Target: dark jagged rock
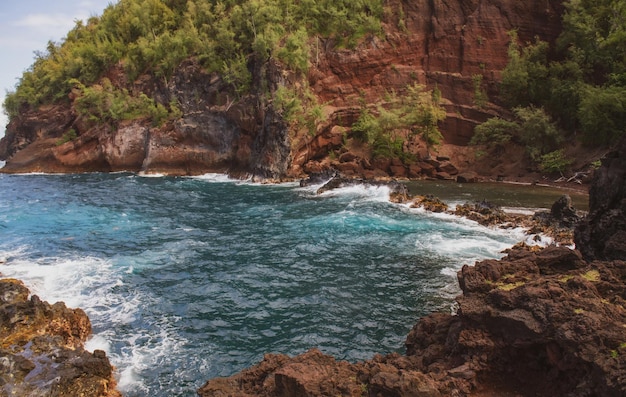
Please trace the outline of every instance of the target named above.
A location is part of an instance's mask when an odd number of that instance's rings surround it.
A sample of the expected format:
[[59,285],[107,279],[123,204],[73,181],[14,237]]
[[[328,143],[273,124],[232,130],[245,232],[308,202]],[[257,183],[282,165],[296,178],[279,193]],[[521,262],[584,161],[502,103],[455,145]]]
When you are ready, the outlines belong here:
[[573,206],[571,198],[569,195],[563,195],[552,205],[550,213],[553,219],[558,220],[561,225],[565,226],[570,227],[576,224],[579,220],[579,218],[574,207]]
[[118,397],[122,395],[115,389],[112,367],[104,352],[97,350],[92,353],[84,350],[83,343],[91,332],[91,325],[85,313],[79,309],[69,309],[61,301],[52,305],[42,301],[35,295],[29,298],[29,291],[20,281],[9,279],[0,279],[0,396],[73,396]]
[[552,225],[557,227],[573,229],[577,225],[580,220],[575,208],[573,207],[571,197],[568,195],[563,195],[552,204],[550,211],[540,211],[535,213],[534,218],[538,221],[543,223],[546,225]]
[[593,182],[590,191],[590,213],[579,225],[575,234],[576,245],[586,258],[606,260],[626,258],[626,137],[620,141],[615,150],[607,154],[602,160],[602,166],[595,172]]
[[459,183],[476,183],[478,180],[478,175],[474,172],[466,172],[456,176],[456,182]]
[[537,211],[533,216],[534,224],[530,231],[531,233],[546,234],[554,238],[556,243],[565,244],[572,244],[574,240],[574,230],[581,219],[573,205],[569,195],[563,195],[552,204],[550,211]]

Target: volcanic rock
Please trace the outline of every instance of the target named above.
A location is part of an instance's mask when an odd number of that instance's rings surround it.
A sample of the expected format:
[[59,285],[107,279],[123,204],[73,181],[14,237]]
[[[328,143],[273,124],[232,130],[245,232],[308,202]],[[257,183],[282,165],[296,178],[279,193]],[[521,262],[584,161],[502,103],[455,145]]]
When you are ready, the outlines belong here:
[[412,208],[423,208],[428,211],[438,213],[444,212],[448,210],[448,205],[438,198],[432,195],[426,195],[424,196],[419,196],[414,199],[411,205]]
[[507,214],[498,206],[484,200],[480,201],[470,202],[457,206],[454,212],[455,215],[467,218],[486,226],[502,224],[508,220]]
[[607,154],[602,160],[602,166],[595,172],[592,185],[590,189],[590,213],[579,225],[575,234],[576,245],[586,258],[603,260],[622,259],[626,258],[626,136],[620,142],[613,151]]
[[91,332],[91,324],[85,313],[79,309],[68,309],[62,301],[52,305],[42,301],[35,295],[29,298],[29,292],[22,282],[12,279],[0,279],[0,395],[13,396],[73,396],[118,397],[122,395],[114,388],[116,384],[113,375],[113,369],[104,351],[97,350],[92,353],[85,350],[83,344]]
[[456,179],[457,183],[474,183],[478,181],[478,175],[474,172],[466,172],[460,174],[456,176]]

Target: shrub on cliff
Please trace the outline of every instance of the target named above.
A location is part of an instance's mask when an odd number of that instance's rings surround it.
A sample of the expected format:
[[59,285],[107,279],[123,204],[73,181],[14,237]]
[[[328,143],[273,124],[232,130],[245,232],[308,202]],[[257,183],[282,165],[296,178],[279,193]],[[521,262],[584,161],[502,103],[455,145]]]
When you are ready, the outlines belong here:
[[391,93],[385,103],[378,106],[375,114],[366,108],[362,109],[360,116],[352,126],[353,136],[371,145],[373,157],[391,158],[396,157],[406,160],[410,160],[410,156],[404,150],[404,140],[401,135],[401,131],[408,131],[407,137],[421,136],[429,150],[435,145],[439,144],[442,137],[437,124],[444,119],[446,115],[445,110],[440,106],[438,94],[433,91],[426,91],[423,86],[415,84],[407,86],[405,95],[399,96]]
[[555,46],[551,47],[548,43],[537,40],[520,46],[516,32],[512,32],[508,54],[509,62],[502,74],[501,90],[502,100],[512,108],[520,106],[542,108],[560,125],[567,134],[573,135],[578,132],[584,143],[594,145],[607,145],[615,142],[626,133],[624,126],[626,119],[626,41],[626,0],[608,0],[590,1],[570,0],[564,2],[563,30]]
[[470,145],[486,145],[489,150],[496,150],[501,151],[508,142],[515,136],[519,134],[519,124],[514,122],[502,119],[498,117],[494,117],[476,126],[474,130],[475,132],[470,141]]
[[539,165],[540,169],[548,172],[561,171],[568,164],[567,160],[562,158],[563,152],[558,150],[563,138],[558,129],[549,116],[543,109],[530,106],[528,107],[518,107],[513,110],[516,117],[515,121],[504,120],[496,117],[476,126],[474,135],[470,141],[470,145],[485,145],[488,150],[501,151],[506,143],[513,140],[523,144],[531,161]]
[[[94,124],[114,123],[123,120],[127,120],[141,118],[148,118],[152,121],[153,125],[161,125],[163,121],[167,119],[170,113],[164,106],[156,102],[142,93],[137,97],[132,97],[126,90],[120,89],[116,89],[107,78],[104,78],[101,85],[97,84],[90,87],[86,87],[78,82],[74,81],[75,87],[80,93],[75,102],[76,109],[80,115],[84,117],[87,122]],[[175,106],[173,106],[171,114],[176,116],[179,115]]]
[[557,149],[560,145],[562,141],[562,137],[548,114],[541,108],[536,108],[532,107],[519,107],[514,109],[515,114],[519,120],[520,126],[520,140],[526,146],[526,150],[528,154],[533,161],[539,161],[541,156]]
[[305,71],[310,53],[308,42],[314,36],[332,38],[340,45],[354,45],[364,34],[377,34],[381,29],[380,20],[383,13],[383,0],[364,0],[356,2],[348,0],[330,1],[260,0],[204,1],[121,0],[106,7],[101,17],[91,17],[86,24],[79,20],[62,43],[49,43],[47,51],[37,54],[35,62],[23,75],[14,92],[8,94],[4,106],[9,117],[15,117],[22,104],[26,103],[36,107],[42,104],[65,100],[72,87],[68,82],[74,78],[88,87],[98,82],[110,68],[121,63],[131,81],[143,74],[150,74],[163,79],[166,83],[178,65],[189,57],[196,57],[207,71],[220,73],[238,95],[248,92],[251,80],[250,63],[256,59],[263,62],[272,56],[297,72]]

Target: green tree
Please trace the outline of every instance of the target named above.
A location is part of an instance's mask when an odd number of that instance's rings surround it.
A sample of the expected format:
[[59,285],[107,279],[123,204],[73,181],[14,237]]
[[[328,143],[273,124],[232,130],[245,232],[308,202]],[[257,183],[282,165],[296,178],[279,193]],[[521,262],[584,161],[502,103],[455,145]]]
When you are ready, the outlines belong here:
[[542,108],[528,107],[519,107],[514,109],[515,114],[520,121],[520,140],[525,144],[527,153],[533,161],[538,161],[541,156],[557,149],[562,141],[562,137],[550,117]]
[[583,142],[594,145],[614,143],[617,139],[626,134],[626,87],[621,87],[615,86],[606,88],[589,86],[584,86],[583,92],[578,114],[583,134],[582,136]]
[[562,149],[561,149],[542,155],[539,160],[539,167],[541,171],[548,173],[553,173],[558,172],[562,174],[566,169],[572,162],[572,160],[566,158]]
[[440,95],[435,91],[426,91],[422,85],[414,84],[407,87],[407,91],[406,95],[402,100],[402,114],[403,123],[410,129],[412,133],[421,136],[426,143],[428,154],[432,148],[440,143],[443,137],[438,127],[439,123],[444,120],[446,116],[446,112],[444,108],[439,105]]
[[493,150],[494,149],[499,151],[503,150],[505,144],[511,141],[512,137],[519,135],[520,127],[518,123],[502,119],[498,117],[494,117],[476,126],[474,130],[474,134],[470,141],[470,145],[486,145],[489,150]]
[[329,38],[340,45],[355,45],[364,35],[380,33],[383,4],[382,0],[298,0],[121,0],[106,7],[101,17],[92,17],[86,23],[78,21],[62,43],[50,43],[46,51],[38,54],[32,66],[24,73],[15,90],[6,96],[5,111],[13,118],[25,104],[34,107],[67,99],[73,80],[78,80],[87,88],[99,82],[113,68],[123,64],[130,82],[145,74],[162,78],[166,85],[170,77],[183,60],[194,56],[209,72],[219,73],[240,98],[250,89],[252,67],[273,57],[280,59],[286,66],[296,71],[306,71],[309,60],[309,44],[313,39],[317,44],[320,37]]
[[438,128],[438,123],[444,119],[446,115],[445,111],[439,104],[439,99],[437,94],[431,91],[426,91],[423,86],[416,84],[407,86],[405,95],[399,96],[391,93],[388,97],[386,106],[378,106],[375,115],[366,108],[362,110],[359,118],[352,126],[352,131],[355,137],[371,145],[374,157],[398,157],[404,160],[409,160],[410,156],[404,152],[404,141],[401,135],[402,130],[408,131],[410,136],[420,135],[426,143],[428,151],[441,142],[442,136]]

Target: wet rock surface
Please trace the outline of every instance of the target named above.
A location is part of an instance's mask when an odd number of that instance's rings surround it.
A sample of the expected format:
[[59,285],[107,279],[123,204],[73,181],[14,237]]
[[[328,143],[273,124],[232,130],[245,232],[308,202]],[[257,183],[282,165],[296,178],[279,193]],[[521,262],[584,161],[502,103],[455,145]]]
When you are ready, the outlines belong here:
[[85,350],[83,344],[91,332],[91,325],[86,314],[81,309],[68,309],[62,301],[52,305],[42,301],[35,295],[29,297],[30,292],[20,281],[12,279],[0,279],[0,396],[74,396],[119,397],[120,393],[116,391],[113,376],[113,369],[104,351],[97,350],[92,353]]

